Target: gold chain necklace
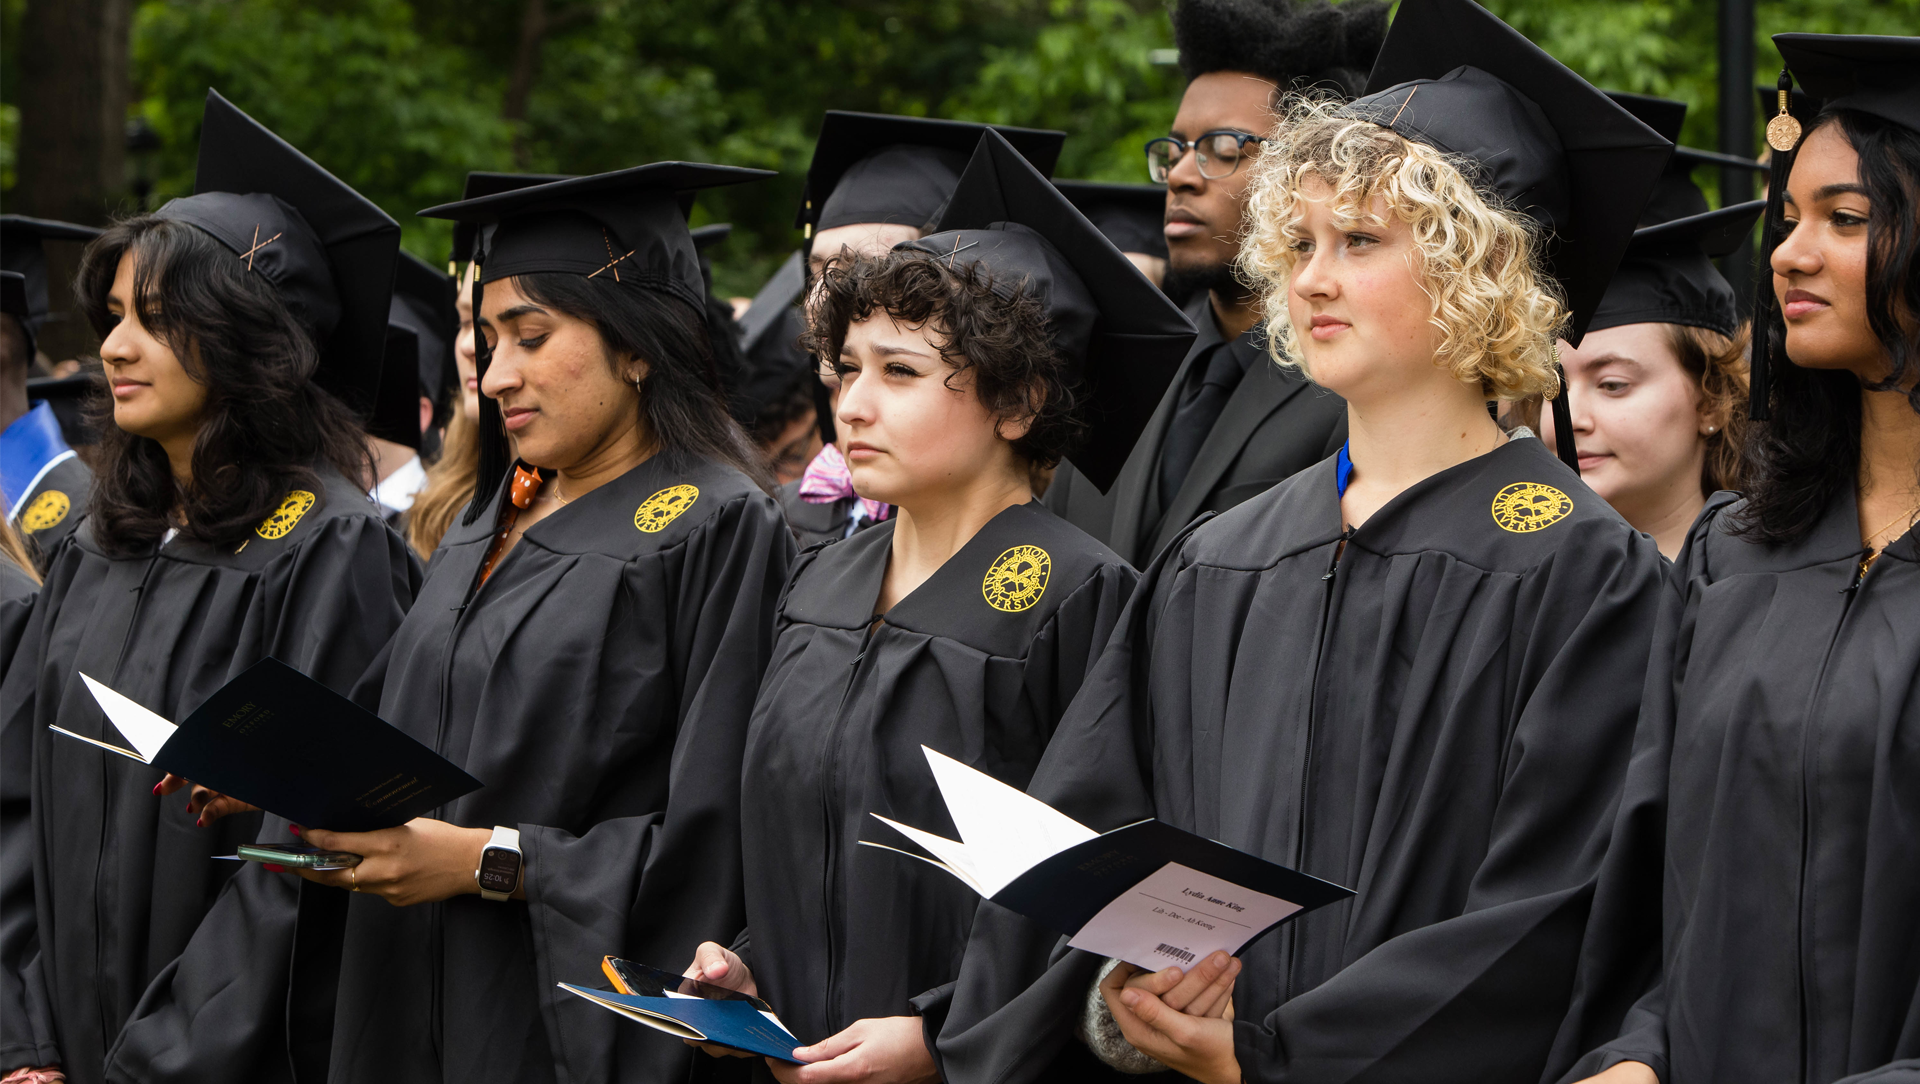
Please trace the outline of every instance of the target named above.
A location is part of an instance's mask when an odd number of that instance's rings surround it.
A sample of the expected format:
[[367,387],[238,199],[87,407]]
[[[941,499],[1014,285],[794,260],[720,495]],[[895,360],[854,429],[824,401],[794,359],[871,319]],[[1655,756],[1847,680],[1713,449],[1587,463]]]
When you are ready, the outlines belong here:
[[1863,540],[1869,551],[1859,567],[1863,577],[1884,550],[1884,546],[1877,549],[1873,548],[1873,540],[1893,526],[1904,521],[1911,526],[1916,517],[1920,517],[1920,503],[1898,515],[1876,530],[1868,533]]

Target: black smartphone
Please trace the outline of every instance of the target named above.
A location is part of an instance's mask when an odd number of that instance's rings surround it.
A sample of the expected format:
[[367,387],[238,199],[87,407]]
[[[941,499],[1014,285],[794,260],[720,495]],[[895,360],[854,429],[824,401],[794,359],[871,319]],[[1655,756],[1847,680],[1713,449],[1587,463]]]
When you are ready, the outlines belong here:
[[607,955],[603,960],[603,971],[619,992],[635,996],[661,997],[679,995],[711,1000],[733,1000],[749,1002],[762,1012],[772,1012],[771,1007],[759,998],[702,981],[675,974],[665,970]]
[[316,870],[335,870],[355,867],[361,863],[362,856],[346,852],[330,851],[304,845],[266,844],[245,844],[237,847],[237,854],[243,860]]

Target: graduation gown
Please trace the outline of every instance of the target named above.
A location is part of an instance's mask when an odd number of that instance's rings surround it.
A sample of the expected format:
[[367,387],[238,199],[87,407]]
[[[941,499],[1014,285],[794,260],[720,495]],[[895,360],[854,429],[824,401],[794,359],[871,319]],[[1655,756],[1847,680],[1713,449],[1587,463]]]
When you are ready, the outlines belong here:
[[[1260,325],[1227,343],[1213,317],[1209,293],[1202,290],[1182,307],[1199,332],[1109,492],[1103,494],[1067,463],[1062,463],[1044,497],[1046,506],[1108,545],[1136,567],[1143,567],[1195,518],[1210,511],[1225,511],[1336,452],[1347,439],[1345,404],[1338,396],[1309,382],[1296,370],[1275,365],[1267,355],[1264,330]],[[1184,389],[1200,375],[1196,370],[1215,348],[1240,352],[1245,369],[1176,493],[1162,493],[1159,480],[1162,455]]]
[[475,592],[478,571],[491,545],[499,510],[448,532],[410,618],[395,637],[381,669],[380,715],[460,765],[485,785],[437,814],[458,826],[520,829],[526,899],[492,903],[474,894],[402,909],[374,897],[313,889],[347,901],[328,1080],[664,1081],[685,1079],[691,1048],[555,988],[560,980],[596,986],[604,954],[678,969],[707,937],[730,938],[743,925],[739,847],[740,764],[755,690],[772,648],[774,611],[794,549],[775,502],[731,467],[655,457],[535,523]]
[[[1565,1007],[1593,886],[1626,766],[1663,563],[1651,540],[1633,530],[1535,439],[1519,439],[1410,487],[1342,541],[1334,461],[1326,461],[1188,533],[1156,561],[1037,770],[1029,792],[1098,830],[1150,816],[1354,889],[1358,896],[1285,925],[1246,947],[1235,994],[1235,1051],[1247,1082],[1393,1080],[1538,1082]],[[983,903],[939,1047],[949,1083],[1038,1081],[1064,1043],[1100,962],[991,903]]]
[[1647,685],[1646,706],[1602,896],[1616,917],[1604,931],[1625,941],[1581,992],[1600,1007],[1610,987],[1644,974],[1643,954],[1662,959],[1661,978],[1628,1014],[1624,1025],[1570,1077],[1630,1059],[1651,1064],[1669,1084],[1721,1081],[1763,1082],[1912,1081],[1920,1078],[1920,687],[1920,531],[1889,544],[1863,578],[1857,505],[1850,488],[1834,499],[1811,534],[1796,545],[1768,546],[1732,533],[1739,504],[1733,494],[1717,494],[1697,521],[1671,579]]
[[1002,510],[928,580],[873,622],[896,527],[894,520],[802,555],[780,612],[775,653],[756,702],[745,767],[743,828],[750,943],[748,956],[759,990],[804,1044],[817,1042],[862,1018],[925,1014],[930,1037],[936,1033],[980,897],[951,875],[905,855],[857,845],[862,838],[917,851],[869,812],[956,837],[920,746],[929,746],[1013,785],[1024,787],[1060,716],[1113,628],[1136,576],[1113,552],[1032,502]]
[[298,489],[234,551],[216,550],[178,537],[143,558],[108,558],[85,526],[57,549],[0,694],[6,763],[0,769],[0,825],[6,857],[0,863],[0,1061],[12,1066],[59,1063],[76,1084],[102,1080],[102,1057],[150,982],[186,947],[201,919],[241,864],[214,860],[260,832],[260,814],[235,815],[201,830],[183,810],[184,794],[160,800],[151,793],[164,773],[51,732],[50,723],[116,744],[125,743],[79,679],[83,671],[168,718],[180,720],[231,678],[270,655],[339,690],[349,690],[394,630],[411,603],[420,573],[404,542],[387,529],[364,493],[328,470],[321,495]]

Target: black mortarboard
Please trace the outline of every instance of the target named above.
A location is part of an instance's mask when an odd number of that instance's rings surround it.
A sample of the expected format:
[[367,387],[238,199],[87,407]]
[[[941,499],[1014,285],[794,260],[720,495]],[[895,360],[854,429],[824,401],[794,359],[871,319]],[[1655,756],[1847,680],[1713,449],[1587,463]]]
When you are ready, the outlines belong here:
[[0,269],[20,275],[24,315],[6,310],[18,319],[26,336],[29,354],[35,349],[38,334],[50,313],[49,276],[42,242],[50,240],[85,242],[97,237],[101,231],[90,227],[17,215],[0,215]]
[[794,252],[756,294],[745,314],[739,319],[744,366],[729,392],[731,414],[744,425],[751,424],[763,410],[790,389],[800,374],[810,372],[809,358],[795,341],[804,328],[794,303],[804,289],[806,272],[802,253]]
[[1165,185],[1112,183],[1074,180],[1056,180],[1054,185],[1121,251],[1166,258],[1168,251],[1164,233],[1166,190]]
[[1730,254],[1747,238],[1766,201],[1753,201],[1636,230],[1630,247],[1588,327],[1589,332],[1633,323],[1666,323],[1706,328],[1731,337],[1742,319],[1733,290],[1713,264],[1711,259]]
[[[1808,93],[1822,100],[1824,110],[1853,109],[1885,119],[1911,130],[1920,131],[1920,37],[1785,33],[1774,35],[1772,40],[1794,78]],[[1777,104],[1768,113],[1777,113]]]
[[387,319],[400,234],[399,226],[374,204],[210,89],[203,115],[194,196],[172,200],[155,213],[159,218],[187,222],[217,239],[252,271],[266,278],[314,335],[322,356],[313,380],[363,414],[370,411],[379,389]]
[[[1671,154],[1673,144],[1472,0],[1404,0],[1382,47],[1363,96],[1345,108],[1346,115],[1365,117],[1405,137],[1478,163],[1476,182],[1537,222],[1547,234],[1546,261],[1549,274],[1560,284],[1570,313],[1563,335],[1577,345],[1630,241],[1635,224]],[[1578,470],[1564,393],[1553,401],[1561,458]]]
[[419,422],[419,403],[420,391],[417,376],[421,348],[419,335],[413,327],[401,322],[390,322],[386,327],[383,351],[382,377],[366,429],[369,435],[417,450],[423,442]]
[[46,402],[52,406],[64,439],[68,445],[75,447],[88,446],[98,443],[99,437],[86,408],[89,399],[105,395],[105,381],[99,372],[82,372],[70,376],[31,378],[26,381],[27,398],[32,402]]
[[[559,174],[523,174],[474,171],[468,173],[461,200],[467,201],[536,185],[569,179],[571,175]],[[480,226],[474,223],[455,221],[454,226],[450,263],[454,265],[471,261]],[[456,273],[454,268],[450,267],[450,274]]]
[[[772,171],[684,162],[664,162],[515,189],[422,210],[419,215],[482,226],[472,254],[479,264],[472,303],[477,318],[481,310],[485,284],[522,274],[561,273],[610,280],[618,285],[680,299],[705,319],[707,291],[697,251],[686,221],[693,195],[703,189],[737,184],[773,175]],[[484,395],[480,402],[480,487],[466,519],[470,523],[488,502],[510,463],[497,403]],[[491,355],[484,336],[476,336],[477,370],[484,377]]]
[[712,260],[709,250],[727,240],[733,229],[731,223],[718,223],[692,229],[690,233],[697,253],[707,294],[712,294]]
[[[13,317],[25,331],[30,315],[24,277],[21,273],[10,271],[0,271],[0,313]],[[29,333],[28,342],[30,349],[33,341]]]
[[[986,126],[978,123],[830,110],[826,113],[805,182],[801,208],[796,224],[812,232],[857,223],[892,223],[924,228],[937,217]],[[1065,132],[994,126],[1044,175],[1050,176],[1065,138]]]
[[983,264],[990,271],[995,292],[1007,296],[1022,287],[1033,292],[1048,312],[1055,348],[1064,356],[1079,389],[1088,436],[1068,457],[1103,492],[1109,488],[1158,403],[1196,333],[1190,321],[1122,253],[998,132],[985,132],[932,236],[895,247],[929,254],[938,261]]
[[447,276],[410,253],[402,252],[396,270],[394,290],[389,312],[389,324],[405,327],[414,333],[417,349],[412,371],[416,374],[416,395],[412,415],[417,429],[417,396],[424,395],[433,401],[436,422],[442,420],[449,409],[456,380],[454,345],[459,319],[456,304],[456,286]]
[[[1753,160],[1727,154],[1686,147],[1676,146],[1660,179],[1637,220],[1642,228],[1706,213],[1710,207],[1707,198],[1692,179],[1693,171],[1703,165],[1728,166],[1763,172],[1767,167]],[[1666,139],[1678,143],[1688,108],[1686,102],[1618,91],[1607,91],[1606,95]]]
[[1564,290],[1571,315],[1565,337],[1576,344],[1629,241],[1636,219],[1672,151],[1671,143],[1472,0],[1405,0],[1392,24],[1362,98],[1346,107],[1347,114],[1368,117],[1405,137],[1478,162],[1481,182],[1550,232],[1547,267]]

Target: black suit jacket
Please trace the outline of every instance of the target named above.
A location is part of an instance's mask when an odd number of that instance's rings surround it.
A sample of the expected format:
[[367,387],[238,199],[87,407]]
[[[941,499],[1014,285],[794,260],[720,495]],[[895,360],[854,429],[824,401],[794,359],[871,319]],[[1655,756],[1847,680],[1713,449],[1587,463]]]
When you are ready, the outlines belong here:
[[1185,309],[1200,332],[1109,492],[1104,495],[1068,464],[1062,464],[1043,500],[1048,508],[1100,540],[1136,567],[1143,567],[1197,515],[1229,509],[1335,453],[1348,436],[1344,400],[1310,383],[1296,370],[1279,366],[1267,356],[1264,333],[1258,326],[1224,348],[1251,354],[1245,373],[1201,447],[1183,485],[1170,498],[1159,491],[1160,459],[1174,408],[1198,358],[1222,339],[1213,318],[1208,295],[1202,292]]

